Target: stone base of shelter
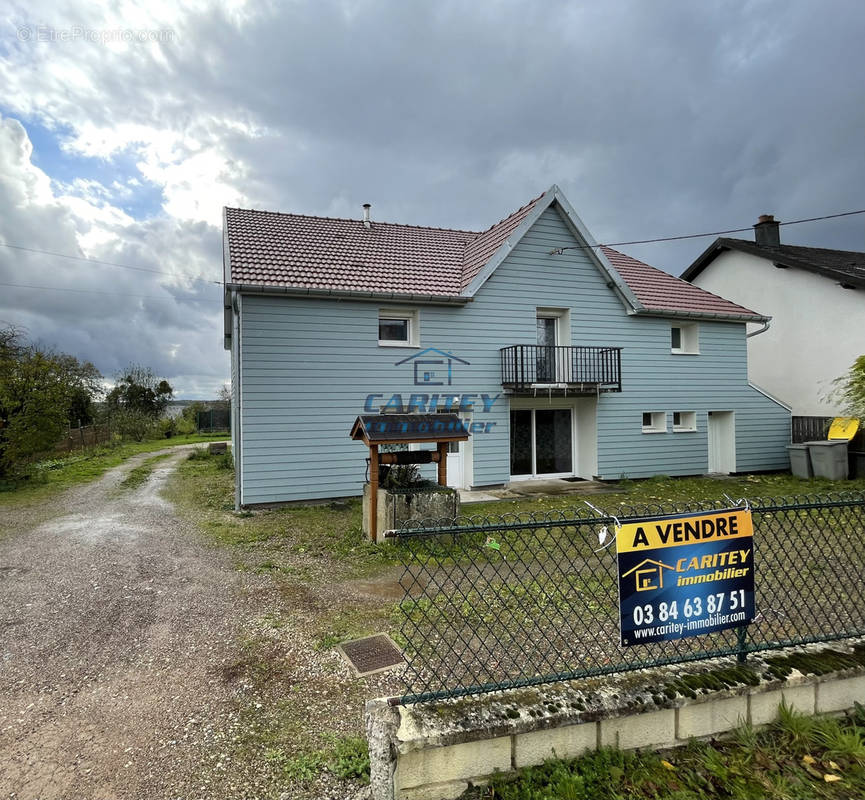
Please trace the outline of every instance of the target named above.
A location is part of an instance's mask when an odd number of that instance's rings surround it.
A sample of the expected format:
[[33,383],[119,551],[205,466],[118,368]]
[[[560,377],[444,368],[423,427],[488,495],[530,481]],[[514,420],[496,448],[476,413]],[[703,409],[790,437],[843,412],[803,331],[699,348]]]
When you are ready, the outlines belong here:
[[[460,507],[460,499],[458,490],[436,485],[432,485],[394,492],[384,489],[378,489],[376,539],[377,544],[385,541],[385,531],[400,529],[406,521],[426,519],[450,520],[459,515]],[[369,539],[369,521],[370,485],[364,485],[363,503],[363,533]]]

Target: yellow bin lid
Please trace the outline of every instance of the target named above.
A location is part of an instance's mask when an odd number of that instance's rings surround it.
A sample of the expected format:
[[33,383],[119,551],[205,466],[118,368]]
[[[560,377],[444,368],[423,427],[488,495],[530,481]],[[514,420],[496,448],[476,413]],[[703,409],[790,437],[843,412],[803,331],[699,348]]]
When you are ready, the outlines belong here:
[[833,420],[828,433],[828,440],[850,440],[855,436],[859,426],[859,421],[857,418],[843,417],[838,417]]

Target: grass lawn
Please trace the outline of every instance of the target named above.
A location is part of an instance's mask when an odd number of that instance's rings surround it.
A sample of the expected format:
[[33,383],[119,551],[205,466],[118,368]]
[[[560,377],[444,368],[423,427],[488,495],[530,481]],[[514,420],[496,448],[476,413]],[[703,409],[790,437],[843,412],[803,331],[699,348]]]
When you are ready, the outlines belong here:
[[112,445],[101,445],[76,451],[38,463],[32,477],[17,483],[0,483],[0,506],[13,506],[39,503],[66,489],[95,479],[132,456],[179,445],[228,439],[227,433],[216,434],[202,434]]
[[572,761],[554,761],[522,771],[516,779],[494,781],[488,788],[469,790],[463,800],[657,800],[706,800],[726,798],[741,800],[848,800],[865,797],[865,709],[860,705],[855,713],[842,719],[805,717],[782,707],[779,722],[760,733],[745,725],[729,737],[711,742],[694,742],[683,748],[664,753],[603,750]]
[[643,480],[623,480],[611,485],[609,493],[583,496],[565,495],[464,505],[461,512],[465,515],[549,511],[581,507],[584,512],[586,500],[604,511],[615,513],[624,506],[650,504],[674,505],[694,502],[719,500],[726,494],[736,500],[743,497],[785,497],[844,491],[865,491],[865,478],[837,482],[819,478],[803,479],[787,474],[758,474],[715,478],[696,477],[690,478],[672,478],[660,476]]
[[[216,544],[229,550],[237,568],[250,574],[253,584],[270,588],[254,590],[259,616],[245,633],[244,658],[232,667],[232,679],[250,688],[238,697],[238,717],[244,722],[235,743],[234,768],[251,770],[276,798],[290,784],[293,796],[317,797],[328,794],[318,781],[341,772],[338,763],[349,764],[356,774],[362,761],[363,702],[371,697],[404,693],[397,673],[384,673],[365,680],[351,676],[334,649],[339,642],[386,630],[398,640],[404,591],[399,583],[405,572],[399,561],[406,554],[394,546],[375,546],[363,540],[360,499],[235,513],[231,460],[201,452],[182,462],[167,488],[167,497]],[[626,505],[661,504],[668,506],[723,497],[774,497],[865,489],[865,480],[838,483],[800,480],[786,474],[722,479],[656,479],[622,482],[615,492],[584,497],[597,506],[616,514]],[[464,514],[503,514],[584,507],[583,495],[481,503],[464,507]],[[581,797],[585,795],[537,795],[525,797]],[[681,799],[702,796],[683,794]]]

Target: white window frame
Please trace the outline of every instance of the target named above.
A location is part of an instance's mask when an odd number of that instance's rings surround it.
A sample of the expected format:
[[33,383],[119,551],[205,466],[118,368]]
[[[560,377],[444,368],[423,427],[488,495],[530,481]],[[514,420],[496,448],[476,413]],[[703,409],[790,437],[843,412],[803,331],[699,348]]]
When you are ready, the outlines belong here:
[[378,339],[378,345],[384,347],[419,347],[420,335],[419,326],[419,314],[417,309],[395,308],[384,307],[379,309],[378,322],[384,319],[403,320],[407,321],[408,338],[405,340],[388,340]]
[[[694,432],[697,430],[696,415],[696,411],[674,411],[672,420],[674,432]],[[678,424],[676,420],[677,415],[679,418]]]
[[[699,354],[699,327],[698,323],[692,322],[676,322],[671,325],[671,353],[676,354]],[[680,333],[680,347],[672,347],[672,330],[679,329]]]
[[651,421],[650,425],[642,424],[642,433],[667,433],[667,414],[663,411],[648,411],[643,413],[643,416],[647,414],[651,415]]

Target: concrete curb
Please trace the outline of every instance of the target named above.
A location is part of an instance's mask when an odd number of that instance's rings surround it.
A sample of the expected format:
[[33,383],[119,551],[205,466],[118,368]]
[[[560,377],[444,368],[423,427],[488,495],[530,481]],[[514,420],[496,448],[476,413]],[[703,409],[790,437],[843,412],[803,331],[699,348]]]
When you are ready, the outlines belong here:
[[375,800],[453,800],[473,784],[483,784],[493,776],[554,758],[572,758],[599,747],[663,749],[684,744],[691,738],[705,738],[728,732],[744,721],[759,727],[775,721],[781,701],[806,714],[840,713],[865,700],[865,640],[854,639],[752,654],[745,665],[730,657],[491,693],[487,695],[393,707],[384,698],[367,703],[366,715],[370,746],[372,795]]

